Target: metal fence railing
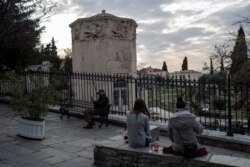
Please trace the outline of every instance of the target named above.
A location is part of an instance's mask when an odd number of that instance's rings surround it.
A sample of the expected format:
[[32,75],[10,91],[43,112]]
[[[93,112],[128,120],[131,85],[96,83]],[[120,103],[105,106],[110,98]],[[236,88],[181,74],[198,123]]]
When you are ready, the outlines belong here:
[[[249,135],[250,117],[250,85],[246,83],[238,83],[234,82],[228,77],[222,82],[208,82],[193,80],[179,79],[166,79],[161,77],[143,76],[138,75],[136,76],[121,74],[108,74],[86,73],[74,73],[70,74],[60,73],[34,72],[28,72],[20,74],[25,82],[25,91],[28,92],[34,82],[39,78],[43,78],[42,81],[44,85],[51,84],[53,79],[58,91],[63,92],[65,99],[72,99],[90,101],[90,97],[97,98],[96,92],[100,89],[104,89],[112,105],[110,113],[125,116],[127,111],[132,109],[135,99],[140,98],[144,99],[151,114],[151,120],[157,122],[166,122],[175,110],[176,99],[180,96],[184,98],[187,103],[187,108],[196,115],[200,122],[208,129],[224,131],[229,135],[236,133]],[[0,94],[5,95],[11,95],[11,87],[10,82],[4,81],[0,81]]]

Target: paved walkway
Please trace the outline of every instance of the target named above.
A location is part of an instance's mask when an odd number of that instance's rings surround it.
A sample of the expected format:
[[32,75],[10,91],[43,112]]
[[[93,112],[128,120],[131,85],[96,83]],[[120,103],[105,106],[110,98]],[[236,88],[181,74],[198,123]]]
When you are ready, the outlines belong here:
[[[59,115],[54,113],[49,113],[46,119],[46,138],[43,140],[31,140],[22,138],[16,135],[16,131],[19,117],[16,113],[12,111],[11,106],[6,104],[0,104],[0,167],[15,167],[17,166],[34,167],[91,167],[93,163],[93,151],[96,142],[103,140],[122,133],[123,128],[110,125],[107,129],[107,127],[100,129],[97,126],[92,130],[81,128],[86,125],[82,119],[78,118],[73,118],[60,120]],[[220,155],[230,155],[238,157],[250,158],[250,153],[246,153],[215,147],[207,146],[208,150]],[[160,145],[170,145],[169,138],[160,136]]]

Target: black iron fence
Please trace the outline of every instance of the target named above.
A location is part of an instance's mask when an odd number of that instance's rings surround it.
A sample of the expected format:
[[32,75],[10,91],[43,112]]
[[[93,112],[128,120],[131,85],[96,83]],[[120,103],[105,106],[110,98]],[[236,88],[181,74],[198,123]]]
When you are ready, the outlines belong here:
[[[160,77],[134,75],[116,74],[79,73],[68,74],[62,73],[33,72],[27,72],[21,74],[23,82],[22,88],[28,93],[32,88],[32,84],[37,81],[42,82],[45,86],[54,82],[57,90],[63,93],[63,99],[73,99],[81,101],[90,101],[92,96],[95,100],[97,96],[96,92],[100,89],[104,89],[112,104],[111,113],[116,115],[125,116],[127,111],[132,110],[135,99],[140,98],[144,99],[150,112],[152,121],[164,123],[169,119],[175,110],[176,99],[180,96],[184,98],[187,103],[187,108],[196,115],[199,120],[207,129],[225,131],[230,136],[234,133],[245,134],[249,135],[250,121],[250,85],[247,83],[239,83],[232,81],[228,76],[224,81],[218,82],[209,82],[193,80],[179,79],[168,79]],[[10,81],[5,80],[0,83],[0,95],[12,95]]]

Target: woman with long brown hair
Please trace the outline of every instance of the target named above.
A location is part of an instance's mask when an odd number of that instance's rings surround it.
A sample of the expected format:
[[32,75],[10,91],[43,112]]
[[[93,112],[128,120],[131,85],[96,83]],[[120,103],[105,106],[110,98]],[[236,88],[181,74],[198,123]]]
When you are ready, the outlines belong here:
[[149,124],[149,113],[145,104],[144,100],[140,99],[137,99],[134,104],[133,111],[130,111],[127,115],[127,121],[128,139],[129,145],[132,147],[143,147],[148,146],[148,145],[151,140]]

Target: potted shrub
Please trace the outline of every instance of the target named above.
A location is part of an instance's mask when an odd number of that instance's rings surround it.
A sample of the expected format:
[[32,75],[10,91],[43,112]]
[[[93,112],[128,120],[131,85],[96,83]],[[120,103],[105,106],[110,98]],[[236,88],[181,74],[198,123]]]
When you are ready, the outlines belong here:
[[49,105],[53,105],[56,101],[60,99],[60,95],[55,89],[55,84],[45,84],[44,78],[35,77],[37,78],[33,81],[30,81],[28,85],[26,81],[27,77],[25,80],[20,79],[13,79],[15,87],[15,91],[12,99],[12,103],[15,111],[21,114],[20,124],[18,128],[18,135],[29,138],[38,139],[43,139],[45,131],[45,118],[48,112]]

